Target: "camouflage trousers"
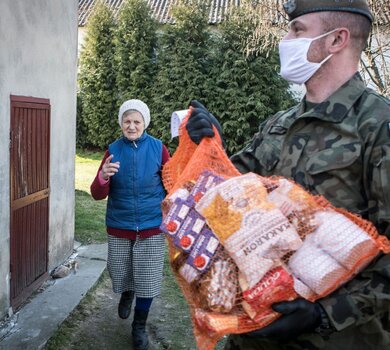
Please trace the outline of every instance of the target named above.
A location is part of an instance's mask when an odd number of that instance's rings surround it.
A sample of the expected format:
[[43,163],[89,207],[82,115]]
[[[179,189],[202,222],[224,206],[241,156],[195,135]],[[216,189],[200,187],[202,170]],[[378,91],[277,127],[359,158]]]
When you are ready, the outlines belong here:
[[303,335],[294,340],[287,342],[282,342],[275,340],[260,338],[255,338],[239,335],[230,335],[227,340],[224,350],[390,350],[390,337],[388,332],[378,333],[374,331],[376,320],[367,323],[365,327],[349,327],[341,332],[337,332],[328,337],[323,337],[317,334],[311,334]]
[[318,338],[319,342],[317,344],[313,344],[311,340],[305,340],[293,342],[286,343],[282,343],[277,341],[266,339],[253,338],[239,335],[230,335],[227,340],[224,350],[286,350],[305,349],[312,350],[323,349],[323,340],[319,339]]

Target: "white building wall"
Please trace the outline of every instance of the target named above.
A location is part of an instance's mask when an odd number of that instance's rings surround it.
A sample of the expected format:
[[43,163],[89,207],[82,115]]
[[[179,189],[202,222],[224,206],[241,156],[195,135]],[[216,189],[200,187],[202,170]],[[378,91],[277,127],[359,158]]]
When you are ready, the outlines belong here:
[[10,182],[9,169],[10,95],[22,95],[50,99],[51,107],[50,189],[49,230],[49,270],[61,263],[72,252],[74,233],[74,178],[76,102],[77,42],[77,16],[78,0],[0,0],[0,7],[0,168],[0,320],[9,311],[10,219]]

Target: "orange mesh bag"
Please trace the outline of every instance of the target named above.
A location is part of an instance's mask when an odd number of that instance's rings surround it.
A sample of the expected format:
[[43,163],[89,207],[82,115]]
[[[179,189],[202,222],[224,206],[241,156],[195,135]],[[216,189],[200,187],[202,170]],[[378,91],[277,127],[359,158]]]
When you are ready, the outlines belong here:
[[373,225],[359,217],[344,210],[333,207],[325,198],[312,195],[292,181],[279,177],[265,178],[252,173],[240,175],[228,158],[218,137],[203,139],[199,146],[193,144],[184,128],[188,115],[179,131],[180,138],[178,149],[163,170],[163,180],[169,192],[163,203],[163,221],[161,228],[167,237],[171,268],[189,305],[194,333],[198,350],[212,350],[224,335],[244,333],[261,328],[276,320],[280,315],[271,308],[272,303],[302,297],[314,301],[327,295],[349,280],[382,251],[386,253],[390,252],[390,243],[384,236],[380,236]]
[[216,129],[214,127],[215,137],[209,137],[203,138],[199,146],[192,142],[185,128],[187,122],[190,114],[191,108],[184,119],[179,129],[179,144],[177,149],[171,159],[163,168],[163,182],[165,187],[168,192],[168,197],[176,190],[180,188],[185,182],[196,181],[200,174],[206,169],[212,171],[218,175],[222,175],[226,178],[232,176],[236,176],[240,174],[230,161],[221,145],[222,142]]

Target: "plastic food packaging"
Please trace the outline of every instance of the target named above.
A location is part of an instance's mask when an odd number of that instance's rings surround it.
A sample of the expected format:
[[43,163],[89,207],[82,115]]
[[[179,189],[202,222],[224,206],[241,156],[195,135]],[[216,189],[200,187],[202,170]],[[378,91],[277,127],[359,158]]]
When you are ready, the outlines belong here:
[[301,297],[314,301],[327,295],[349,281],[381,252],[390,253],[390,244],[386,237],[380,235],[372,224],[358,216],[333,206],[322,196],[314,196],[292,181],[281,177],[264,177],[251,173],[241,175],[230,161],[222,147],[217,130],[214,138],[204,138],[198,146],[191,141],[185,129],[189,113],[179,127],[179,146],[171,159],[163,168],[162,178],[168,193],[163,203],[163,222],[161,226],[168,243],[170,264],[189,307],[198,350],[213,350],[220,339],[228,334],[246,333],[266,326],[281,316],[271,308],[272,303]]

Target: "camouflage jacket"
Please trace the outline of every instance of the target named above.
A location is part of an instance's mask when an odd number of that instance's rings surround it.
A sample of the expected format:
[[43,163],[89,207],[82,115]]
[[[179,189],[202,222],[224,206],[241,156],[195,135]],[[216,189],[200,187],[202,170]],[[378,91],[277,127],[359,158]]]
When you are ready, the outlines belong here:
[[[243,174],[250,171],[264,176],[277,175],[291,178],[314,194],[320,194],[327,198],[332,204],[358,214],[374,223],[380,232],[390,238],[390,101],[365,86],[358,73],[325,101],[311,106],[304,101],[289,110],[278,113],[260,125],[259,131],[245,148],[230,159]],[[313,334],[301,336],[285,349],[375,349],[390,349],[390,256],[386,255],[379,258],[351,281],[331,295],[320,300],[337,332],[326,338]],[[255,345],[236,345],[230,349],[262,349],[259,342]],[[271,350],[272,346],[268,344],[263,348]],[[274,349],[284,349],[281,345]]]

